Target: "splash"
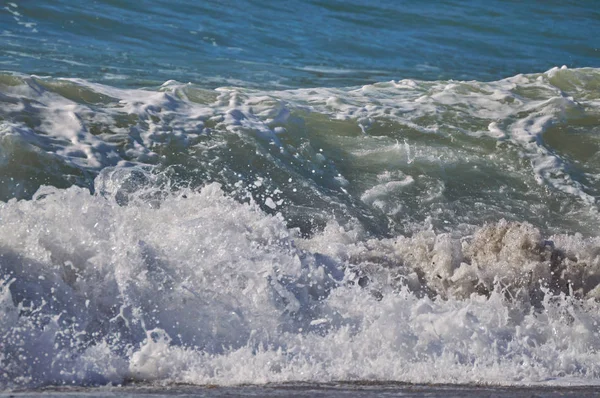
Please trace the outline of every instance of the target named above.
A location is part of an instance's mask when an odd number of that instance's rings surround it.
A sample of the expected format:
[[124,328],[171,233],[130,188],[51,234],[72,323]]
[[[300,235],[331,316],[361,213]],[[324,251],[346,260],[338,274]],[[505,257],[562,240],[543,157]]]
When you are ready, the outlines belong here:
[[[228,384],[297,381],[374,380],[516,384],[554,381],[592,383],[599,377],[597,323],[600,319],[597,300],[600,277],[597,239],[566,235],[543,238],[539,230],[528,224],[502,221],[476,229],[472,235],[436,233],[429,229],[410,237],[398,236],[392,239],[368,239],[360,227],[348,231],[332,220],[322,233],[304,239],[298,229],[289,229],[281,215],[267,215],[254,203],[242,204],[227,196],[216,183],[197,191],[184,190],[157,197],[155,188],[122,184],[123,176],[109,169],[98,177],[96,195],[77,187],[62,189],[43,187],[30,201],[10,201],[2,205],[0,272],[3,278],[0,300],[1,377],[4,388],[71,383],[86,385],[138,381]],[[152,177],[137,170],[129,181],[141,181],[140,176]]]

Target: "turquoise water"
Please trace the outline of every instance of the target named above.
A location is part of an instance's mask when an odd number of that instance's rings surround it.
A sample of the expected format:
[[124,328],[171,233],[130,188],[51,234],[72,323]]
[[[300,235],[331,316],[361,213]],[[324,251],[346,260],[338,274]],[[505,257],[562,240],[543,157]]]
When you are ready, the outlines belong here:
[[408,78],[424,80],[496,80],[522,73],[542,72],[556,66],[566,65],[570,68],[599,66],[600,12],[594,0],[573,2],[467,1],[410,2],[406,1],[245,1],[152,1],[141,4],[124,1],[100,1],[80,3],[65,1],[7,2],[0,17],[2,70],[56,77],[76,77],[123,86],[154,86],[171,79],[212,88],[229,84],[264,88],[337,87]]
[[97,386],[154,386],[157,394],[177,385],[235,387],[230,391],[261,391],[271,386],[306,385],[317,390],[338,381],[374,386],[447,384],[476,393],[463,385],[494,386],[499,391],[529,394],[513,387],[531,385],[560,394],[560,387],[576,385],[589,394],[600,384],[600,212],[600,14],[596,2],[403,2],[395,1],[79,2],[14,1],[0,8],[0,390],[10,392],[69,385],[74,393],[95,394]]

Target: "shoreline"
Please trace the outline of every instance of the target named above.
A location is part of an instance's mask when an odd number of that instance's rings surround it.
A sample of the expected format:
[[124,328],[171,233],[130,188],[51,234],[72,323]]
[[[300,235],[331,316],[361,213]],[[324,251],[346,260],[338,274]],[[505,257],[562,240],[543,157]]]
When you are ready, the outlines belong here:
[[17,390],[10,392],[0,392],[0,397],[57,397],[61,396],[78,397],[107,397],[120,396],[143,397],[186,397],[199,396],[203,397],[242,396],[283,397],[345,397],[349,396],[378,397],[383,395],[407,397],[477,397],[482,396],[497,397],[532,397],[542,393],[544,397],[592,397],[600,395],[600,385],[557,385],[539,384],[506,386],[506,385],[472,384],[416,384],[387,381],[366,381],[346,381],[322,383],[299,382],[226,386],[220,385],[199,385],[177,384],[168,385],[130,384],[123,386],[84,387],[52,386],[30,390]]

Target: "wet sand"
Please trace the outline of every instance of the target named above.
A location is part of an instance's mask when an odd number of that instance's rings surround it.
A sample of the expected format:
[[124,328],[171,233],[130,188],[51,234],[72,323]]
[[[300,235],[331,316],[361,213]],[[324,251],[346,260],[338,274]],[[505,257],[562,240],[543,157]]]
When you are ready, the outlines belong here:
[[100,398],[111,397],[130,397],[134,398],[151,397],[240,397],[244,396],[265,397],[417,397],[513,397],[517,398],[542,397],[600,397],[600,386],[521,386],[517,387],[462,385],[422,385],[391,383],[359,382],[361,383],[327,383],[323,384],[303,383],[234,386],[155,386],[139,385],[123,387],[101,387],[97,388],[65,387],[55,387],[29,391],[0,392],[0,397],[96,397]]

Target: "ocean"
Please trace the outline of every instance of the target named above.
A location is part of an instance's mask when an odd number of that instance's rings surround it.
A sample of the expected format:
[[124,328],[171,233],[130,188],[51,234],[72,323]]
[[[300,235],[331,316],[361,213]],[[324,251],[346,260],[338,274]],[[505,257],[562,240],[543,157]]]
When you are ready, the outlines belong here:
[[401,396],[445,396],[561,394],[572,391],[594,395],[600,387],[600,8],[596,1],[444,1],[357,0],[119,1],[14,0],[0,3],[0,391],[6,394],[113,394],[326,396],[395,394]]

